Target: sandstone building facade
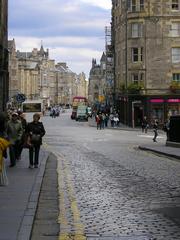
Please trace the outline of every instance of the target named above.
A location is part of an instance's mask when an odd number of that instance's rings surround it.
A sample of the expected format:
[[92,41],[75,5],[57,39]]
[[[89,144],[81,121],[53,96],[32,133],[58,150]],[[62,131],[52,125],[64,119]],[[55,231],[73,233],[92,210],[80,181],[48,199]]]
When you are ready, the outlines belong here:
[[140,124],[145,114],[151,122],[157,118],[161,124],[171,115],[180,113],[180,95],[179,91],[180,81],[180,0],[164,0],[160,1],[154,0],[130,0],[126,1],[120,0],[112,0],[112,28],[113,44],[115,56],[115,76],[116,104],[118,109],[120,109],[120,119],[126,124],[135,126]]
[[[16,50],[15,39],[9,41],[9,80],[10,84],[9,91],[12,101],[19,92],[25,94],[27,100],[34,100],[41,99],[47,106],[57,104],[72,104],[72,98],[78,94],[84,96],[84,94],[87,94],[87,86],[84,72],[78,75],[72,72],[68,67],[66,63],[60,63],[56,64],[55,61],[49,58],[49,53],[48,49],[45,51],[42,45],[39,50],[35,48],[30,52],[23,52]],[[76,81],[78,77],[79,81]]]
[[98,109],[103,107],[106,106],[106,102],[108,98],[108,96],[106,96],[106,77],[105,73],[106,65],[106,57],[104,53],[103,53],[101,58],[100,60],[100,64],[97,64],[96,59],[92,59],[92,66],[90,70],[89,78],[88,93],[88,99],[90,104],[93,105],[95,106],[93,107]]

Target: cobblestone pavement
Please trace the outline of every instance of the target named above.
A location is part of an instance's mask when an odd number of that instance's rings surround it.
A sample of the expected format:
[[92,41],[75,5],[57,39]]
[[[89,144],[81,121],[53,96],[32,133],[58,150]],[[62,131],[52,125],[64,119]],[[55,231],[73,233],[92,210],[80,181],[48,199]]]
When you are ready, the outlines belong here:
[[132,133],[130,139],[128,133],[122,132],[121,135],[112,130],[102,131],[90,130],[81,125],[82,130],[78,129],[78,135],[74,127],[62,130],[59,136],[56,130],[53,135],[49,134],[46,140],[52,150],[57,153],[61,178],[60,185],[60,200],[65,202],[59,208],[64,211],[60,219],[61,233],[71,235],[79,233],[79,239],[86,239],[83,236],[90,240],[142,240],[150,239],[163,240],[167,240],[180,239],[180,217],[178,213],[180,209],[180,162],[163,157],[156,156],[150,153],[142,152],[136,148],[137,142],[136,133]]

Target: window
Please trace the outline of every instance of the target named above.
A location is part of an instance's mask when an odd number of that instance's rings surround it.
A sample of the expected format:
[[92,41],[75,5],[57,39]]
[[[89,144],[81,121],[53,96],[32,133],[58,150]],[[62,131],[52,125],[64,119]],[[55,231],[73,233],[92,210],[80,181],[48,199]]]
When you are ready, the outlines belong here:
[[140,51],[140,60],[142,63],[143,59],[143,48],[141,46]]
[[127,6],[128,10],[133,12],[140,11],[144,11],[144,0],[126,0],[124,1],[128,1],[127,4]]
[[171,28],[171,36],[174,37],[179,37],[180,35],[180,22],[176,23],[172,23]]
[[132,12],[136,12],[136,0],[132,0]]
[[172,78],[173,82],[174,81],[180,82],[180,73],[173,73]]
[[144,0],[140,0],[140,11],[143,11],[144,9]]
[[138,48],[132,48],[132,61],[134,62],[138,62]]
[[140,82],[143,83],[144,81],[144,73],[140,73]]
[[135,38],[142,37],[142,23],[132,23],[131,28],[131,34],[132,38]]
[[133,73],[132,76],[132,81],[134,84],[138,84],[139,80],[138,73]]
[[172,10],[179,10],[179,0],[172,0]]
[[178,48],[172,48],[172,63],[180,63],[180,47]]
[[143,48],[132,48],[132,62],[142,62],[143,60]]

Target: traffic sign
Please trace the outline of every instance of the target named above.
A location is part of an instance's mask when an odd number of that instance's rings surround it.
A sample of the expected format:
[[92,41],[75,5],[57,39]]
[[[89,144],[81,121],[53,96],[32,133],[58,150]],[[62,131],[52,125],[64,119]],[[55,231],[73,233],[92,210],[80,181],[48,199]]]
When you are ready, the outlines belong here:
[[26,96],[23,94],[20,93],[16,95],[16,101],[19,103],[21,103],[25,101],[26,100]]

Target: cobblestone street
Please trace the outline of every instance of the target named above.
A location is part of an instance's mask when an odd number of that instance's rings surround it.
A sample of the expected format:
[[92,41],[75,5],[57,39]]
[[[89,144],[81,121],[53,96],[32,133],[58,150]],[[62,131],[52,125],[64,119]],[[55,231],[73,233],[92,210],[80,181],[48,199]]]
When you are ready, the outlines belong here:
[[[50,127],[51,133],[47,135],[46,141],[49,146],[57,155],[59,164],[60,186],[60,225],[61,233],[69,235],[80,235],[79,239],[86,239],[81,236],[86,236],[89,240],[100,239],[150,239],[165,240],[180,239],[179,217],[180,201],[180,163],[177,161],[138,150],[137,145],[142,139],[137,139],[137,132],[132,133],[121,131],[104,130],[99,132],[94,128],[90,128],[84,123],[68,122],[66,114],[61,120],[61,124],[57,127],[55,119],[54,125]],[[72,201],[76,206],[76,211],[72,206]],[[56,133],[59,127],[59,135]],[[69,124],[68,128],[65,124]]]

